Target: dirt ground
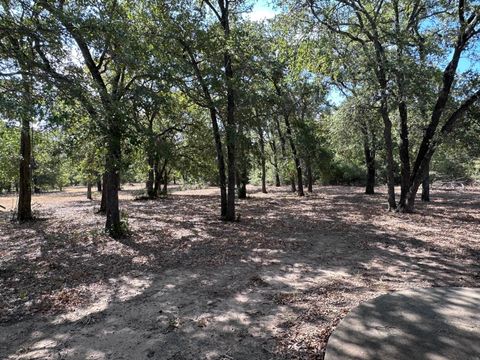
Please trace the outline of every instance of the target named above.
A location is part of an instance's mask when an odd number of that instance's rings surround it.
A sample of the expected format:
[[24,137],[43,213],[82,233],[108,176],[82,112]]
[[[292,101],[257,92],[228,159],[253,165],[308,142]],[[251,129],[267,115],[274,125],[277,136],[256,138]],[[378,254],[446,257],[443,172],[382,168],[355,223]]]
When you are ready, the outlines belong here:
[[[104,218],[96,213],[98,193],[93,201],[86,200],[84,188],[71,188],[64,192],[34,196],[34,208],[38,221],[28,224],[11,224],[9,212],[0,212],[0,359],[237,359],[323,359],[326,343],[331,332],[348,311],[363,301],[391,291],[419,287],[479,287],[480,281],[480,188],[433,189],[431,203],[418,205],[418,213],[407,215],[386,213],[384,188],[375,196],[364,196],[361,188],[339,187],[320,187],[303,199],[297,198],[285,188],[273,189],[266,196],[251,186],[249,199],[238,201],[239,223],[222,223],[218,218],[219,197],[216,189],[176,191],[167,198],[154,201],[134,201],[136,188],[127,186],[121,195],[121,205],[132,234],[120,242],[110,239],[102,231]],[[14,199],[0,196],[0,204],[7,207],[14,206]]]

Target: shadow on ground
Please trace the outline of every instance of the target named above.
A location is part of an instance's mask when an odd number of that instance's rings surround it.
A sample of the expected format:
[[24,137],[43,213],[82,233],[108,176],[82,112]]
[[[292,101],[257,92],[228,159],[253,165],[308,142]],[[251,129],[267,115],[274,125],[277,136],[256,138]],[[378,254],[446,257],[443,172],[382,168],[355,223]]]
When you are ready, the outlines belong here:
[[360,359],[364,360],[383,359],[410,360],[436,359],[441,360],[480,359],[480,288],[433,288],[402,291],[378,297],[352,310],[336,329],[330,338],[327,349],[326,360],[349,360]]
[[[414,287],[473,286],[479,281],[479,236],[475,230],[479,224],[478,191],[466,194],[434,192],[437,200],[428,206],[420,205],[418,213],[408,216],[384,213],[383,196],[366,197],[354,188],[327,187],[301,200],[282,189],[267,195],[254,193],[251,198],[239,202],[241,222],[230,224],[217,220],[218,198],[210,193],[184,195],[180,192],[158,201],[123,201],[122,206],[127,213],[131,237],[116,242],[103,234],[103,217],[94,213],[95,202],[77,201],[42,207],[41,214],[48,220],[31,224],[10,224],[2,217],[0,277],[1,298],[0,357],[8,359],[149,359],[322,359],[329,334],[348,311],[363,301],[391,291]],[[456,216],[452,221],[445,220],[453,210]]]

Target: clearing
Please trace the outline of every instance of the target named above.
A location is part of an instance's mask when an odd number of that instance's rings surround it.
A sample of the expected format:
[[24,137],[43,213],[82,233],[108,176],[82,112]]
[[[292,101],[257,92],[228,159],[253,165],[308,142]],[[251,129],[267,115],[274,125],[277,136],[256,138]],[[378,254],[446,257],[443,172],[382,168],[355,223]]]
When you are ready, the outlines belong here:
[[[271,189],[265,196],[255,187],[249,187],[249,199],[238,201],[239,223],[224,223],[218,220],[218,189],[175,191],[167,198],[151,201],[134,201],[135,187],[126,187],[121,194],[121,206],[127,217],[132,236],[119,242],[103,234],[104,217],[95,213],[99,200],[86,201],[84,188],[69,188],[66,192],[45,194],[33,198],[37,221],[30,224],[11,224],[8,212],[0,212],[0,359],[323,359],[326,343],[334,327],[355,306],[364,301],[395,290],[430,287],[478,287],[480,278],[480,188],[471,187],[459,190],[433,189],[431,204],[418,204],[417,213],[408,215],[386,213],[384,188],[376,196],[365,196],[359,187],[320,187],[301,200],[285,188]],[[12,198],[0,197],[0,205],[12,207]]]

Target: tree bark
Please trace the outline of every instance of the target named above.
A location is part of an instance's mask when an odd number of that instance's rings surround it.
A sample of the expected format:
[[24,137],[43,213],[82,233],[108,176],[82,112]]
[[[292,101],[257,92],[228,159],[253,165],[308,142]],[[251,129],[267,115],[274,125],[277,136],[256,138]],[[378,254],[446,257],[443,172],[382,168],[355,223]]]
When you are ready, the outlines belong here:
[[99,213],[106,213],[106,195],[107,197],[106,191],[106,187],[107,177],[105,172],[102,176],[102,182],[103,184],[102,193],[100,206]]
[[169,173],[167,170],[168,169],[165,169],[164,174],[163,181],[163,185],[162,194],[165,196],[167,196],[168,191]]
[[[227,210],[225,218],[226,221],[236,221],[235,210],[235,183],[236,161],[236,132],[235,109],[234,76],[232,61],[232,57],[229,51],[227,49],[224,54],[224,66],[226,86],[227,104],[226,129],[227,163],[228,184],[227,203]],[[226,40],[230,38],[229,9],[229,1],[225,0],[221,9],[221,22]]]
[[279,169],[278,160],[277,148],[276,143],[274,137],[270,143],[272,149],[273,155],[273,163],[275,174],[275,185],[276,187],[280,187],[281,185],[280,173]]
[[121,149],[121,133],[118,128],[115,117],[114,119],[110,119],[110,135],[108,141],[106,171],[106,223],[105,227],[107,232],[114,238],[118,238],[124,235],[121,224],[118,193],[119,189],[120,181]]
[[307,191],[310,193],[314,192],[313,191],[313,186],[314,178],[313,180],[312,168],[310,163],[307,163]]
[[87,184],[87,198],[88,200],[92,200],[92,183],[89,181]]
[[291,191],[292,193],[296,193],[297,192],[296,183],[296,179],[294,175],[293,174],[290,178]]
[[375,150],[371,149],[367,139],[364,139],[364,146],[365,162],[367,170],[366,182],[366,186],[365,193],[371,195],[375,193],[375,180],[376,176],[375,155]]
[[297,180],[298,196],[304,196],[303,180],[301,163],[297,153],[297,151],[293,137],[293,134],[289,120],[289,116],[284,116],[284,117],[286,128],[287,135],[289,140],[290,146],[294,160],[295,165],[297,174]]
[[386,155],[387,169],[387,176],[388,198],[388,207],[389,211],[394,211],[396,208],[395,189],[394,166],[393,150],[392,131],[392,124],[388,115],[388,108],[386,107],[386,98],[381,103],[385,102],[381,109],[381,112],[384,123],[384,138]]
[[214,139],[216,152],[218,173],[218,177],[221,201],[220,211],[222,220],[225,220],[227,215],[227,189],[226,168],[223,147],[218,123],[217,110],[209,89],[200,69],[198,65],[199,64],[194,53],[188,43],[178,37],[177,39],[183,47],[189,57],[189,61],[200,84],[204,96],[208,104]]
[[424,202],[430,202],[430,180],[429,169],[427,169],[427,174],[424,179],[422,183],[422,191],[421,200]]
[[[19,196],[17,217],[18,221],[28,221],[33,219],[31,204],[32,191],[31,188],[31,149],[30,126],[30,121],[27,115],[25,113],[21,121],[20,152],[19,183]],[[30,91],[28,86],[26,86],[26,91]],[[29,98],[29,94],[25,97]],[[26,104],[26,106],[30,106],[30,104]]]
[[[155,180],[155,169],[156,171],[155,161],[152,155],[150,153],[148,156],[147,162],[149,167],[146,184],[147,195],[149,199],[154,199],[155,197],[155,186],[154,188]],[[158,184],[157,187],[158,189]]]
[[262,128],[259,128],[259,143],[260,147],[261,163],[261,177],[262,193],[267,193],[266,178],[266,167],[265,146],[265,141],[264,137],[263,130]]
[[398,1],[393,3],[395,18],[396,50],[396,62],[395,73],[397,88],[397,96],[400,130],[400,136],[399,151],[401,166],[401,190],[398,208],[401,209],[405,207],[407,194],[409,189],[411,171],[410,166],[409,132],[408,125],[408,109],[406,101],[405,71],[403,58],[404,46],[404,41],[400,21],[400,12]]

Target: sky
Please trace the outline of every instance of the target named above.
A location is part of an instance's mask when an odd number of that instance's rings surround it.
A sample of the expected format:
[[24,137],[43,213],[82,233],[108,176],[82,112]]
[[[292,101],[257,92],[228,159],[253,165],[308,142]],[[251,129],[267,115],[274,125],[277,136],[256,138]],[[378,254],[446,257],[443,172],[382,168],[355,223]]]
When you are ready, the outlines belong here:
[[261,21],[267,19],[273,18],[275,15],[275,11],[274,11],[272,6],[268,4],[268,0],[258,0],[253,7],[252,12],[248,15],[251,21]]

